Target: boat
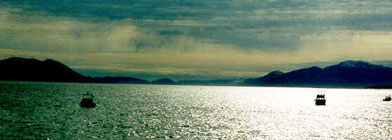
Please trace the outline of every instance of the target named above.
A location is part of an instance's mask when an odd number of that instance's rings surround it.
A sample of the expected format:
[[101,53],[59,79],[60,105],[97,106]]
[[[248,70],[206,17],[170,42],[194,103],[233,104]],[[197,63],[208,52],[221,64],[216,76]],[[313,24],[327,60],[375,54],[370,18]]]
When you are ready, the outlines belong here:
[[325,94],[317,94],[315,101],[315,104],[318,105],[326,105],[326,103]]
[[83,94],[83,97],[80,103],[80,107],[85,108],[94,108],[96,107],[96,103],[95,105],[93,98],[93,95],[88,92],[85,94]]
[[391,101],[391,95],[387,96],[382,100],[385,101]]

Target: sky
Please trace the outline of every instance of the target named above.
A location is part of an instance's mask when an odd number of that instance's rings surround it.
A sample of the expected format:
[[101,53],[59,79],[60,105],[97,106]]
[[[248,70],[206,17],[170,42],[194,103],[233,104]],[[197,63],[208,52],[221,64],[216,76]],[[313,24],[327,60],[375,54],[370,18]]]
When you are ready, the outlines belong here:
[[16,56],[41,59],[55,59],[86,75],[100,76],[104,75],[125,76],[132,76],[145,79],[170,78],[177,80],[186,79],[206,79],[259,77],[273,70],[289,71],[294,69],[286,65],[319,62],[337,62],[347,60],[364,60],[368,61],[387,60],[392,60],[392,0],[386,0],[207,0],[0,0],[0,59]]

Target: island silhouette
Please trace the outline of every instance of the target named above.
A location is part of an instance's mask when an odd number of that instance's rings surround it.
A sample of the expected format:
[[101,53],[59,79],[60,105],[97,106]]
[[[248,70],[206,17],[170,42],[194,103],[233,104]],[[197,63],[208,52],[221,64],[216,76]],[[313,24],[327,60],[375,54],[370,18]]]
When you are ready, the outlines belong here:
[[256,78],[252,78],[241,80],[235,79],[223,80],[219,79],[215,80],[189,80],[177,81],[177,82],[167,78],[150,81],[132,77],[114,77],[110,76],[100,77],[95,77],[85,76],[73,70],[67,66],[57,61],[50,59],[42,61],[35,59],[16,57],[11,57],[11,58],[0,60],[0,80],[7,81],[27,81],[50,82],[70,82],[93,83],[120,83],[143,84],[162,84],[173,85],[177,84],[188,85],[231,85],[254,86],[287,86],[310,87],[347,87],[362,88],[366,87],[379,88],[392,88],[392,68],[381,65],[374,64],[364,61],[357,61],[349,60],[323,68],[317,67],[315,66],[296,70],[285,73],[280,71],[274,71],[264,76]]

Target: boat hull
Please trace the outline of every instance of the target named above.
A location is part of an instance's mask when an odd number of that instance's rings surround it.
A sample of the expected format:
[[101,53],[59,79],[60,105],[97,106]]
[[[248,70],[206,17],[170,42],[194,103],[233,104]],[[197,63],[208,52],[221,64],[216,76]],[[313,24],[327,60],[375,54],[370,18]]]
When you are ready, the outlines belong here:
[[86,98],[82,99],[81,103],[80,101],[80,106],[84,108],[92,108],[96,107],[96,105],[92,99],[84,99]]
[[315,104],[318,105],[326,105],[326,100],[315,100]]

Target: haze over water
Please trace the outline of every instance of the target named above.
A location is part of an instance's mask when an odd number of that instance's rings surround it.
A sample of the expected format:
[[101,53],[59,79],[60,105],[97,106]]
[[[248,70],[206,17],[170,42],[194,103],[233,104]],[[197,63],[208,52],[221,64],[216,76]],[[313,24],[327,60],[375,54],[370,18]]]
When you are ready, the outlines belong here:
[[[137,139],[148,139],[152,138],[161,139],[389,139],[392,134],[392,103],[382,101],[385,95],[391,94],[391,90],[353,89],[284,88],[274,87],[238,87],[216,86],[179,86],[157,85],[81,84],[57,83],[2,82],[0,82],[0,139]],[[94,94],[97,107],[92,109],[79,108],[80,96],[87,92]],[[327,106],[315,106],[314,99],[319,90],[326,91]]]

